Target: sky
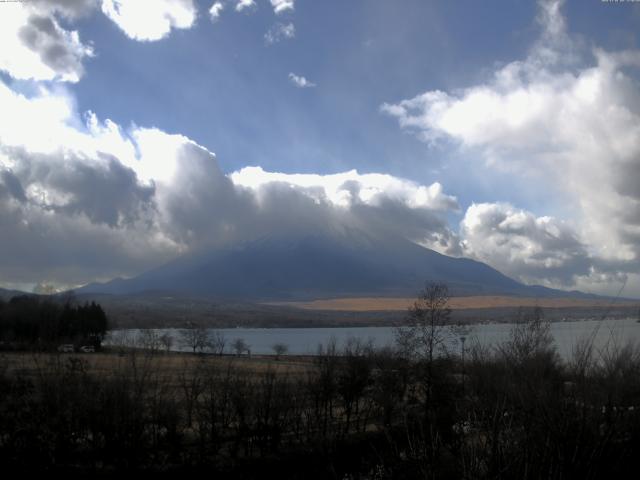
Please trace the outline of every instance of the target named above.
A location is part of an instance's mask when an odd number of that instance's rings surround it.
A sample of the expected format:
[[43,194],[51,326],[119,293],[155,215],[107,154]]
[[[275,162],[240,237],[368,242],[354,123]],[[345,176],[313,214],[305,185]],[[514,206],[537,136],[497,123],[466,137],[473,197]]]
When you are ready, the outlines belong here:
[[488,1],[362,0],[33,0],[0,3],[0,287],[28,289],[67,288],[121,276],[132,276],[191,252],[242,242],[275,232],[293,235],[355,227],[364,232],[393,232],[441,253],[477,259],[524,283],[640,298],[640,3],[592,0]]

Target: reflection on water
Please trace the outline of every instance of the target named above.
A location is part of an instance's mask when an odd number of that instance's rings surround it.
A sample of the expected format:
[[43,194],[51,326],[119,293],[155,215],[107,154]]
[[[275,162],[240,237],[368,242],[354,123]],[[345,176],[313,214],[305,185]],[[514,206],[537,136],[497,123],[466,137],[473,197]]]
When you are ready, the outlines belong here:
[[[231,343],[240,337],[249,345],[252,354],[273,354],[273,345],[280,342],[288,346],[288,354],[300,355],[317,353],[318,345],[335,340],[339,348],[345,345],[348,340],[355,338],[365,342],[370,342],[377,347],[391,346],[394,340],[394,329],[390,327],[356,327],[352,328],[241,328],[212,330],[223,334],[227,341],[226,351],[232,353]],[[568,358],[577,342],[593,336],[595,348],[601,349],[614,343],[623,344],[629,341],[636,342],[640,341],[640,324],[633,318],[616,320],[593,320],[558,322],[551,324],[551,331],[558,351],[563,358]],[[476,342],[484,346],[496,345],[508,338],[512,324],[481,324],[469,326],[470,331],[465,335],[467,348]],[[114,330],[105,341],[107,345],[125,344],[131,346],[140,344],[144,337],[143,330]],[[152,331],[159,336],[167,333],[173,340],[170,350],[179,351],[188,351],[192,349],[182,343],[179,329],[157,329]],[[456,348],[457,337],[451,340],[450,348]]]

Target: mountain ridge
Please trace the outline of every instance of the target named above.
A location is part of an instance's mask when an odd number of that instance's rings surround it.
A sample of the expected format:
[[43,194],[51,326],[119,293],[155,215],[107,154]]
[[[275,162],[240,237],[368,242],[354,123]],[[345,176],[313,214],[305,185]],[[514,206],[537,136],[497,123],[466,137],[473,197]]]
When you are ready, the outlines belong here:
[[478,295],[497,295],[556,297],[594,297],[581,292],[556,290],[541,286],[527,286],[476,260],[446,256],[397,236],[372,236],[353,230],[346,230],[338,234],[302,235],[293,238],[274,235],[264,236],[235,246],[205,251],[181,257],[129,279],[120,278],[104,283],[93,283],[78,289],[77,293],[137,294],[149,291],[161,291],[223,299],[262,301],[288,301],[361,296],[369,295],[386,297],[415,295],[428,281],[446,282],[453,296]]

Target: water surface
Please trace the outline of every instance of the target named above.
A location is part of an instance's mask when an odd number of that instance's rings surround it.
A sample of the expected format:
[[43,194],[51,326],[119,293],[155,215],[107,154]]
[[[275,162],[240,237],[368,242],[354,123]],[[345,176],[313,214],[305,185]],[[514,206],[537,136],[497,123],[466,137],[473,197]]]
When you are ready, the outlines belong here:
[[[231,343],[237,339],[243,339],[249,346],[252,354],[273,354],[273,345],[277,343],[286,344],[289,354],[300,355],[317,354],[319,344],[325,345],[331,341],[336,341],[338,348],[343,348],[350,339],[357,339],[363,342],[368,342],[377,347],[391,346],[394,342],[394,327],[352,327],[346,328],[252,328],[210,329],[210,334],[217,332],[225,337],[227,346],[225,351],[232,353]],[[578,342],[587,338],[593,338],[594,347],[601,350],[609,345],[640,341],[640,325],[635,318],[610,320],[590,320],[557,322],[551,323],[551,333],[558,351],[563,358],[569,358],[574,348]],[[449,348],[454,350],[460,348],[459,337],[465,335],[467,348],[476,342],[484,346],[495,346],[508,339],[514,324],[502,323],[487,323],[469,326],[467,332],[455,332],[449,342]],[[121,344],[134,345],[143,337],[141,329],[111,331],[105,343],[109,345]],[[156,335],[169,334],[173,339],[172,351],[191,351],[190,347],[183,344],[179,329],[154,329]]]

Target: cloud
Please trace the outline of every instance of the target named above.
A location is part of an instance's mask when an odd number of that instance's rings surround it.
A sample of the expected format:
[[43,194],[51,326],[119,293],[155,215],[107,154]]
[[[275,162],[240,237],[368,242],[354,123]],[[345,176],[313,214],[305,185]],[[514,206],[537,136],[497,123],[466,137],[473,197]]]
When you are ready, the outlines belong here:
[[576,276],[589,275],[593,263],[589,256],[586,246],[579,240],[576,232],[566,223],[551,217],[537,217],[531,213],[504,203],[484,203],[470,205],[461,223],[460,234],[462,241],[464,255],[480,260],[493,266],[504,273],[527,283],[535,283],[543,280],[549,284],[574,285]]
[[280,14],[289,11],[293,11],[295,4],[295,0],[270,0],[275,13]]
[[92,12],[97,6],[98,0],[30,0],[29,2],[25,2],[41,11],[44,11],[50,13],[55,12],[60,14],[69,19],[76,19]]
[[29,202],[37,205],[44,210],[70,216],[83,215],[92,223],[116,227],[135,222],[140,216],[140,212],[147,206],[154,193],[154,186],[140,184],[134,171],[123,165],[115,158],[101,153],[89,161],[75,152],[68,152],[62,157],[55,155],[36,154],[22,149],[3,148],[3,153],[11,157],[16,164],[11,170],[5,171],[5,185],[12,186],[7,181],[7,176],[13,180],[13,197],[23,203]]
[[230,177],[234,184],[252,189],[260,195],[263,188],[275,183],[283,185],[296,190],[318,202],[325,202],[336,207],[348,208],[355,205],[378,206],[386,200],[390,199],[413,209],[421,208],[442,212],[459,209],[456,197],[444,194],[442,186],[436,182],[429,186],[420,185],[408,180],[385,174],[359,174],[356,170],[335,174],[320,175],[316,174],[290,174],[264,171],[261,167],[246,167],[231,174]]
[[[459,206],[456,197],[445,194],[441,185],[437,182],[427,186],[385,174],[359,174],[356,170],[335,174],[322,175],[316,174],[289,174],[265,171],[259,167],[246,167],[231,174],[230,178],[236,186],[248,188],[252,193],[259,208],[264,214],[268,209],[271,213],[263,218],[269,218],[271,223],[277,224],[282,211],[289,211],[291,202],[301,205],[308,205],[289,226],[289,230],[305,225],[312,231],[343,229],[352,227],[363,232],[398,235],[444,253],[457,254],[459,250],[457,237],[449,228],[446,218],[447,213],[458,210]],[[277,207],[273,208],[274,198],[288,198]],[[316,214],[324,220],[309,224]]]
[[[598,48],[584,50],[567,32],[560,1],[539,1],[540,37],[524,60],[514,61],[494,70],[486,82],[453,92],[429,90],[413,98],[382,106],[382,110],[396,118],[402,128],[412,132],[430,145],[448,143],[482,159],[489,170],[499,169],[540,184],[540,195],[554,195],[575,211],[576,237],[591,252],[597,267],[595,274],[637,270],[640,265],[640,163],[640,87],[630,72],[640,66],[640,50],[608,52]],[[521,261],[522,270],[512,273],[533,276],[528,266],[536,261],[533,255],[530,263]],[[566,265],[568,277],[573,264]],[[545,273],[541,270],[538,278],[543,280]]]
[[219,1],[215,1],[212,5],[209,10],[209,14],[212,21],[215,22],[218,20],[221,15],[221,14],[224,9],[224,4]]
[[17,35],[26,47],[35,52],[39,52],[40,58],[43,63],[63,79],[76,82],[83,73],[82,61],[84,57],[92,55],[92,49],[81,44],[77,32],[69,32],[62,29],[53,17],[33,15],[27,19],[27,23],[21,27]]
[[247,11],[251,10],[257,7],[256,1],[252,0],[237,0],[236,7],[235,5],[235,10],[238,12]]
[[0,69],[17,79],[50,80],[76,82],[84,75],[83,60],[93,55],[92,46],[81,42],[77,31],[69,30],[61,26],[57,17],[61,15],[70,18],[75,18],[90,11],[91,2],[41,2],[3,3],[0,19]]
[[299,88],[312,88],[317,86],[316,84],[310,81],[303,76],[299,76],[293,73],[289,73],[288,77],[291,83],[295,86]]
[[[0,283],[34,283],[43,282],[70,285],[121,275],[129,275],[162,263],[204,242],[222,241],[226,222],[233,221],[232,215],[242,212],[242,193],[236,199],[232,183],[220,172],[213,154],[180,135],[171,135],[155,129],[133,128],[127,131],[110,121],[101,121],[89,112],[83,120],[73,111],[71,98],[44,90],[32,98],[19,95],[0,82],[0,101],[10,109],[0,111],[0,227],[4,233],[0,241]],[[14,123],[9,112],[19,113],[19,121]],[[25,129],[26,125],[32,125],[31,135]]]
[[[292,38],[295,32],[293,24],[291,23],[286,25],[282,24],[275,24],[265,35],[265,39],[268,44],[276,43],[281,40],[287,38]],[[295,0],[270,0],[274,13],[278,15],[294,10]],[[237,12],[253,13],[258,7],[256,0],[232,0],[235,4],[234,9]],[[231,0],[220,0],[213,3],[209,10],[209,14],[213,22],[218,20],[227,3]]]
[[70,127],[83,123],[75,115],[70,98],[44,90],[30,98],[17,94],[0,82],[0,101],[4,107],[0,113],[0,226],[3,232],[1,243],[0,268],[3,282],[35,282],[51,278],[62,284],[77,283],[95,276],[109,276],[127,270],[126,261],[139,268],[152,264],[175,250],[175,244],[153,228],[155,188],[153,184],[140,181],[133,169],[125,165],[127,154],[135,155],[134,144],[110,121],[97,129],[88,124],[83,128]]
[[184,136],[136,126],[127,129],[89,112],[82,116],[76,112],[74,98],[63,90],[42,89],[29,96],[15,92],[0,80],[0,178],[0,285],[39,284],[71,286],[92,281],[137,274],[185,253],[251,240],[267,234],[292,235],[351,229],[368,234],[392,233],[444,250],[457,243],[447,224],[446,215],[459,207],[455,198],[445,193],[440,184],[423,185],[388,175],[351,171],[332,175],[290,175],[249,167],[225,176],[213,153]]
[[286,39],[290,39],[295,37],[295,28],[294,24],[290,22],[286,24],[281,23],[277,23],[270,28],[264,36],[266,44],[270,45],[274,44]]
[[172,29],[187,29],[192,27],[197,17],[197,10],[192,0],[155,0],[151,1],[131,0],[102,0],[101,8],[104,14],[109,18],[130,38],[141,41],[156,41],[168,36]]

